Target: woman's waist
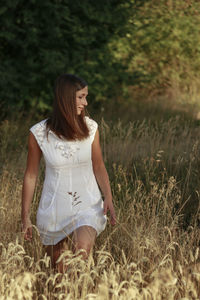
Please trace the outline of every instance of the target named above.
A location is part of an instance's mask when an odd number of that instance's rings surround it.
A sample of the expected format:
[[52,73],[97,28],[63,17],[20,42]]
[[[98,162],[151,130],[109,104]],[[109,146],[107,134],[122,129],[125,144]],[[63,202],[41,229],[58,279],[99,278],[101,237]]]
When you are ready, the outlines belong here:
[[51,170],[52,168],[52,172],[54,170],[67,170],[74,169],[87,168],[91,169],[92,165],[92,161],[88,161],[86,162],[72,163],[68,164],[54,165],[52,165],[48,163],[46,163],[46,170],[47,172]]
[[66,185],[58,185],[58,187],[55,191],[49,190],[50,189],[44,187],[40,200],[41,205],[43,205],[43,202],[47,203],[46,206],[47,206],[53,201],[54,201],[59,205],[65,204],[68,203],[77,204],[77,202],[84,203],[88,201],[92,201],[92,202],[96,200],[101,199],[101,193],[97,185],[94,182],[88,189],[84,186],[76,185],[78,186],[72,185],[74,186]]
[[64,178],[64,179],[57,183],[57,185],[55,189],[54,186],[49,183],[47,184],[44,183],[43,188],[43,193],[54,194],[55,194],[62,197],[63,195],[67,195],[76,193],[84,195],[90,193],[88,194],[92,193],[92,194],[99,191],[99,188],[97,183],[95,179],[90,179],[88,182],[87,187],[86,184],[81,180],[77,180],[75,179],[71,181],[68,181],[67,178]]

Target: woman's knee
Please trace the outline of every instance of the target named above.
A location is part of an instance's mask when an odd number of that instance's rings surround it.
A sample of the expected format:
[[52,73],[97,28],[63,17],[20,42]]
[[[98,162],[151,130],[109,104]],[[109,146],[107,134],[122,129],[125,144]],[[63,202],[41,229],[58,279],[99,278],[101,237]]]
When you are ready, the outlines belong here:
[[93,246],[93,243],[84,241],[77,241],[75,245],[75,250],[77,251],[81,249],[86,251],[87,254],[89,254]]
[[95,241],[96,235],[96,230],[93,228],[89,226],[83,226],[79,228],[74,232],[73,237],[74,250],[76,251],[81,249],[85,250],[88,255],[93,247]]

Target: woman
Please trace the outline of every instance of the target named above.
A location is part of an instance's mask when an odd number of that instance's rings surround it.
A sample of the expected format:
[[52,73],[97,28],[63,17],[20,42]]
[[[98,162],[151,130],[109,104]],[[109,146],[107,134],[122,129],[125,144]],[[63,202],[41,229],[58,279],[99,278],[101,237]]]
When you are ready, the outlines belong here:
[[[108,210],[110,210],[111,220],[111,224],[114,225],[116,221],[108,175],[103,160],[99,140],[98,126],[96,122],[85,115],[84,109],[87,104],[88,87],[86,82],[82,79],[74,75],[68,74],[63,74],[57,79],[55,87],[55,95],[53,107],[53,112],[51,117],[40,122],[31,127],[28,144],[28,150],[27,165],[24,177],[22,193],[22,229],[24,233],[24,238],[30,241],[32,237],[32,225],[30,219],[30,207],[33,196],[37,178],[40,160],[43,153],[46,167],[44,184],[41,197],[37,213],[37,226],[39,230],[42,242],[46,247],[47,253],[51,256],[53,266],[56,267],[56,261],[64,249],[69,236],[72,235],[72,240],[75,252],[80,249],[85,250],[85,258],[88,256],[94,244],[96,238],[104,229],[106,225],[106,215]],[[62,264],[60,263],[57,270],[62,271]],[[104,198],[103,202],[99,188],[99,186]]]

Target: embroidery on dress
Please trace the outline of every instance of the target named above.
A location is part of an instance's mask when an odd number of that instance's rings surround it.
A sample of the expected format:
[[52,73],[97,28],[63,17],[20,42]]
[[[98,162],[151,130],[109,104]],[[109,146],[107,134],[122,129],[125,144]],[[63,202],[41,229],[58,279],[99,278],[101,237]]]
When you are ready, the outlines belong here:
[[75,143],[71,142],[69,143],[71,144],[64,142],[60,142],[60,141],[55,144],[55,149],[59,149],[61,151],[61,155],[67,158],[71,158],[77,151],[77,150],[81,150],[80,149]]
[[39,146],[42,146],[43,140],[44,142],[45,134],[46,130],[45,129],[44,123],[40,123],[36,126],[35,131],[35,133],[37,137],[37,140],[39,144]]
[[96,123],[93,119],[92,121],[89,117],[86,117],[86,122],[88,126],[90,133],[91,137],[92,136],[95,134],[96,128]]

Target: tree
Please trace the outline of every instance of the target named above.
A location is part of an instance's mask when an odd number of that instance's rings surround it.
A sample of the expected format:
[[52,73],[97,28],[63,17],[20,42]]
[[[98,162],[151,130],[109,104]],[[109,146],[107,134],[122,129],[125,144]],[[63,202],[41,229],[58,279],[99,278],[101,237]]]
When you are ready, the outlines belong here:
[[[134,80],[131,85],[144,89],[147,96],[149,92],[156,94],[165,93],[170,90],[173,92],[179,91],[189,93],[193,92],[193,88],[199,90],[200,84],[199,78],[200,74],[200,2],[196,0],[185,1],[179,0],[174,1],[156,0],[144,1],[143,5],[140,5],[135,12],[134,16],[130,16],[127,33],[124,37],[111,41],[110,47],[116,62],[120,61],[122,65],[127,66],[127,72],[134,74]],[[134,10],[134,2],[131,10]]]
[[48,108],[52,100],[52,87],[57,76],[62,73],[75,73],[86,79],[92,88],[91,94],[92,94],[94,101],[100,101],[110,94],[112,89],[120,79],[120,73],[121,63],[112,63],[112,54],[109,50],[108,43],[112,38],[116,39],[124,35],[123,29],[127,21],[127,15],[129,12],[129,5],[125,5],[123,0],[96,1],[88,0],[83,1],[73,0],[46,0],[40,1],[32,0],[28,1],[20,0],[8,0],[2,3],[0,14],[0,23],[2,30],[0,34],[1,43],[0,50],[1,63],[0,68],[1,83],[0,90],[0,99],[5,111],[16,107],[26,109],[36,105],[42,109]]

